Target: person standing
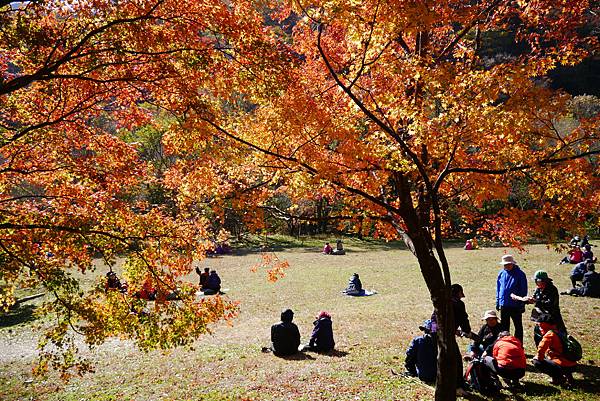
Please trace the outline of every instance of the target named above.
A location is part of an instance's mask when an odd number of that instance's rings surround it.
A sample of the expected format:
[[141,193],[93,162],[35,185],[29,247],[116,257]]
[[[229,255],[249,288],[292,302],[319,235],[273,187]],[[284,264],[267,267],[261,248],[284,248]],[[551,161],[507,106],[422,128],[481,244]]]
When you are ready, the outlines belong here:
[[[453,309],[455,323],[454,327],[456,335],[473,338],[473,334],[471,332],[471,328],[464,302],[462,300],[465,296],[464,291],[462,286],[458,284],[451,284],[451,301]],[[460,351],[456,342],[455,349],[457,372],[457,395],[463,396],[465,394],[467,387],[463,375],[463,365]]]
[[510,320],[512,320],[515,327],[514,336],[523,342],[523,330],[522,315],[525,309],[523,301],[512,299],[511,294],[524,298],[527,294],[527,279],[525,274],[516,263],[515,258],[511,255],[504,255],[500,263],[504,267],[499,273],[497,279],[496,302],[496,309],[500,311],[500,318],[502,331],[510,331]]

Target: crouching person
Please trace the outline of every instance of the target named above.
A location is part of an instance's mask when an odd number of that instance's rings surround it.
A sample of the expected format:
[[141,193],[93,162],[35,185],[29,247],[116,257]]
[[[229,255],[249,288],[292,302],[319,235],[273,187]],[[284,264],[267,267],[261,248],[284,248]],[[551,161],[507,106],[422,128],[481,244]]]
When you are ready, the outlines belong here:
[[560,337],[557,326],[549,315],[543,315],[537,320],[537,324],[542,335],[536,354],[533,359],[533,363],[535,368],[551,377],[551,383],[556,385],[565,384],[571,387],[574,383],[573,373],[577,363],[566,358],[563,352],[563,342]]
[[294,313],[291,309],[286,309],[281,314],[281,322],[274,324],[271,328],[271,350],[278,356],[283,356],[292,355],[298,352],[298,348],[300,344],[300,335],[299,330],[296,324],[292,322]]
[[437,367],[437,354],[436,329],[431,320],[426,320],[419,328],[425,333],[421,336],[415,337],[411,342],[406,352],[405,367],[408,374],[417,377],[422,381],[432,383],[436,381]]
[[510,388],[521,388],[519,380],[525,376],[526,358],[522,343],[519,339],[513,336],[507,331],[503,331],[498,334],[498,338],[494,344],[492,350],[492,356],[485,356],[483,359],[485,365],[498,375],[505,379]]
[[335,343],[333,335],[331,315],[325,311],[321,311],[314,322],[313,321],[314,326],[308,346],[304,349],[319,352],[328,352],[334,349]]

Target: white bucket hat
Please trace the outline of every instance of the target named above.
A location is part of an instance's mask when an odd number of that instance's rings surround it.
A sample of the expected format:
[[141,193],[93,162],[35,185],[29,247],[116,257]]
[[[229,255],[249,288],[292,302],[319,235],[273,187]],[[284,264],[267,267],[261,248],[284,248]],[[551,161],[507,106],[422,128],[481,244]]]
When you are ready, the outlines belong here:
[[493,318],[498,319],[498,317],[496,311],[492,310],[489,310],[485,312],[482,318],[482,320],[485,320],[489,318]]
[[516,264],[514,257],[511,255],[503,255],[502,258],[501,262],[498,264],[503,265],[512,264]]

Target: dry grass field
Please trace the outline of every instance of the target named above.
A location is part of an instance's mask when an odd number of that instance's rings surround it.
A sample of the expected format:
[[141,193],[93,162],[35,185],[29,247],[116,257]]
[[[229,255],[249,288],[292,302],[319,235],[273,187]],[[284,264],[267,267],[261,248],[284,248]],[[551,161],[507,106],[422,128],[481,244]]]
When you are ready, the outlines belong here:
[[[250,273],[250,267],[259,261],[260,254],[242,252],[199,262],[199,266],[217,269],[228,291],[227,297],[240,301],[240,315],[230,324],[217,325],[212,334],[199,340],[192,347],[176,349],[168,353],[138,351],[129,342],[113,340],[89,354],[96,364],[96,372],[65,384],[53,377],[43,380],[31,378],[30,365],[35,352],[34,320],[3,317],[0,326],[0,399],[7,400],[427,400],[433,399],[433,389],[414,380],[395,374],[403,371],[404,352],[411,338],[419,334],[418,325],[431,314],[430,300],[415,259],[408,251],[377,242],[348,241],[346,256],[322,256],[315,244],[278,251],[277,256],[290,262],[285,278],[275,283],[267,282],[265,271]],[[454,281],[463,284],[467,308],[473,328],[478,329],[483,311],[494,308],[495,282],[499,267],[498,263],[503,253],[513,253],[529,279],[537,269],[546,269],[560,291],[570,288],[568,265],[556,266],[562,256],[541,245],[531,245],[523,255],[507,248],[492,248],[470,251],[450,245],[447,250]],[[560,300],[567,328],[584,344],[584,359],[576,377],[578,384],[573,391],[553,386],[530,366],[524,380],[525,390],[514,394],[504,390],[497,400],[600,400],[600,299],[565,297]],[[330,311],[333,318],[337,352],[327,355],[308,353],[284,360],[261,352],[261,347],[268,345],[270,325],[277,321],[281,310],[288,307],[292,308],[304,342],[308,340],[315,314],[322,309]],[[365,288],[379,291],[376,296],[358,298],[346,297],[340,294],[352,272],[359,272]],[[530,357],[534,351],[529,307],[525,314],[526,352]],[[468,340],[458,339],[462,350],[466,348]],[[468,399],[486,399],[473,393]],[[196,281],[195,274],[188,279]]]

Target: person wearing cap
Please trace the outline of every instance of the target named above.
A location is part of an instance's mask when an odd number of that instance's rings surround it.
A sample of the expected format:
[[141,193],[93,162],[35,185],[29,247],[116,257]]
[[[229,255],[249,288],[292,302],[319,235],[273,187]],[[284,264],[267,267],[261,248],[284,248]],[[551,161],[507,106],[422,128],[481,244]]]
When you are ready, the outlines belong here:
[[562,384],[566,382],[567,385],[572,386],[574,382],[572,374],[576,367],[577,363],[566,358],[563,353],[563,342],[558,333],[558,328],[550,315],[542,314],[536,321],[538,329],[542,336],[535,355],[532,360],[534,367],[551,377],[551,384]]
[[[559,303],[559,293],[546,272],[542,270],[537,270],[533,277],[537,287],[533,295],[529,297],[514,297],[530,304],[534,304],[534,308],[532,311],[531,321],[536,321],[539,315],[547,315],[551,317],[554,323],[560,331],[567,333],[567,331],[561,313]],[[534,328],[534,341],[537,346],[542,336],[538,329],[537,324]]]
[[504,331],[510,331],[510,320],[512,320],[515,327],[514,334],[522,343],[523,339],[523,330],[522,315],[525,309],[523,301],[512,298],[511,294],[522,297],[527,296],[527,279],[525,273],[520,269],[512,255],[504,255],[500,263],[504,267],[499,273],[497,278],[496,301],[496,310],[500,310],[501,329]]
[[335,344],[332,327],[331,315],[325,311],[321,311],[318,315],[313,323],[314,326],[309,343],[306,348],[307,350],[319,352],[328,352],[334,349]]
[[281,314],[281,321],[271,326],[271,348],[275,355],[282,356],[292,355],[298,352],[298,348],[300,344],[300,335],[299,330],[296,324],[292,322],[294,314],[291,309],[286,309]]
[[507,331],[503,331],[498,334],[497,339],[492,346],[491,355],[485,356],[483,359],[484,364],[494,372],[506,380],[509,387],[514,388],[521,388],[519,380],[524,377],[526,368],[526,357],[522,343],[519,339],[512,335]]
[[581,287],[573,287],[570,291],[561,293],[561,294],[566,295],[571,295],[598,298],[600,297],[600,275],[595,270],[595,265],[589,261],[586,265],[587,272],[583,274]]
[[413,338],[406,352],[405,367],[408,374],[412,376],[417,377],[423,382],[432,383],[436,381],[437,369],[437,355],[436,328],[434,323],[430,320],[425,320],[419,329],[423,331],[423,335]]
[[500,326],[496,311],[488,310],[483,314],[482,320],[486,322],[480,329],[478,333],[474,338],[474,342],[468,347],[468,356],[472,359],[478,358],[485,354],[490,355],[494,344],[501,330],[501,326]]

